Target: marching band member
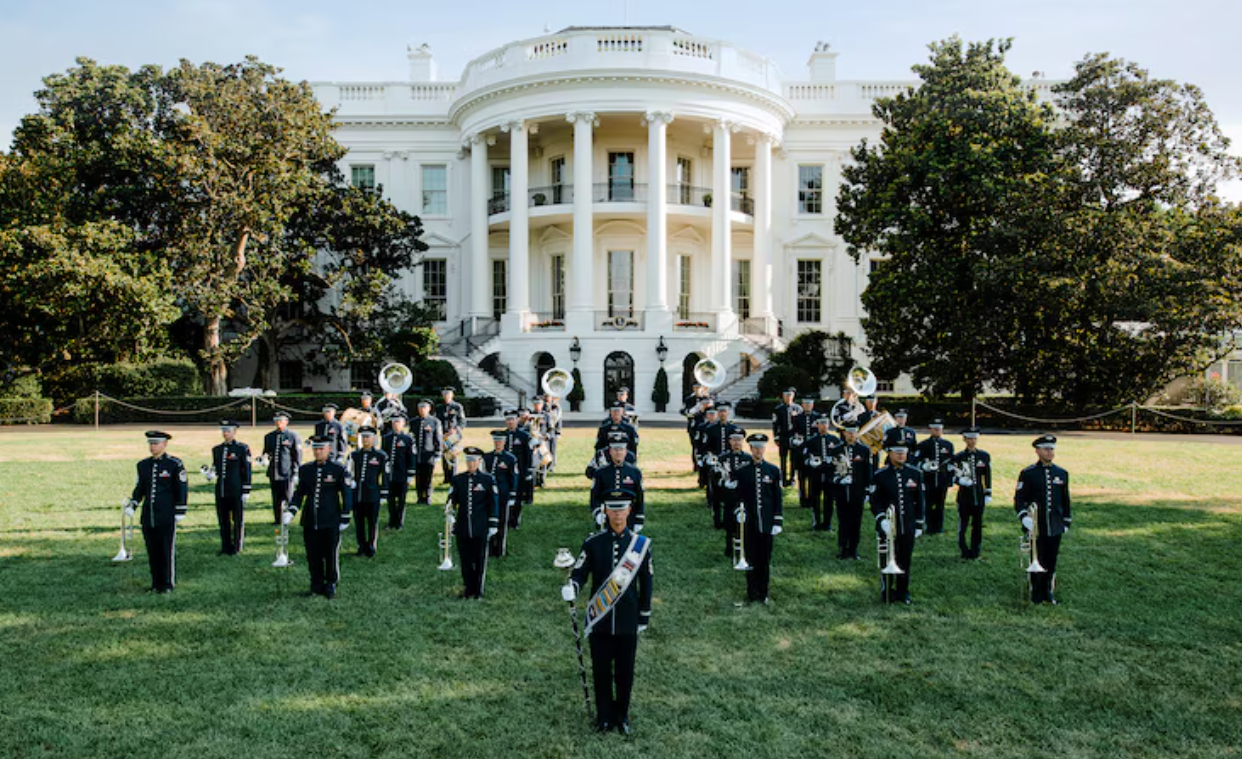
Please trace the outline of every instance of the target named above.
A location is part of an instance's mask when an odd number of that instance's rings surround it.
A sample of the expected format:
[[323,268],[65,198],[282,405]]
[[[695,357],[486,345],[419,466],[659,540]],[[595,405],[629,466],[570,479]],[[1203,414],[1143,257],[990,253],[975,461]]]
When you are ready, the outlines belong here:
[[462,599],[482,599],[485,579],[489,540],[499,532],[499,495],[495,479],[480,469],[483,451],[472,446],[463,450],[467,470],[454,476],[450,483],[446,511],[453,514],[453,534],[458,550],[464,587]]
[[547,444],[550,455],[552,447],[551,416],[545,406],[545,402],[543,396],[535,395],[532,400],[531,423],[528,430],[532,433],[533,456],[532,463],[535,474],[535,484],[540,487],[544,486],[547,472],[543,469],[541,449],[543,444]]
[[181,460],[165,453],[172,435],[161,431],[147,431],[146,435],[150,456],[138,461],[136,483],[125,509],[126,514],[131,517],[141,505],[140,521],[152,578],[151,591],[161,594],[171,592],[175,586],[175,550],[176,524],[184,519],[187,512],[188,492],[188,480],[186,470]]
[[410,482],[415,466],[414,461],[416,442],[405,430],[407,418],[404,412],[396,411],[389,416],[390,431],[382,436],[381,448],[386,455],[387,468],[386,479],[389,493],[388,508],[389,515],[388,528],[399,531],[403,529],[406,504]]
[[833,513],[833,473],[831,453],[841,440],[830,432],[831,419],[826,415],[816,416],[808,410],[800,419],[814,417],[814,430],[797,450],[800,491],[804,485],[807,490],[802,499],[802,506],[812,508],[812,530],[831,532]]
[[871,451],[867,446],[857,441],[858,428],[849,424],[842,429],[842,441],[828,453],[833,463],[839,461],[843,464],[838,470],[833,467],[832,482],[833,497],[839,519],[838,544],[839,549],[838,558],[844,560],[857,560],[862,515],[873,480],[873,459]]
[[[714,400],[710,396],[707,387],[696,381],[693,385],[692,394],[684,399],[682,410],[682,414],[686,419],[686,429],[693,453],[696,443],[697,428],[701,422],[706,409],[714,404]],[[694,471],[699,473],[699,463],[697,457],[692,455],[692,460]]]
[[744,555],[751,568],[747,573],[747,601],[769,604],[770,567],[774,537],[783,531],[782,487],[781,469],[763,459],[769,437],[758,432],[746,438],[751,450],[751,462],[736,471],[738,507],[744,514]]
[[[907,464],[909,448],[898,439],[885,446],[889,455],[889,465],[875,473],[870,496],[871,510],[875,517],[877,533],[886,537],[890,551],[895,551],[896,563],[903,572],[896,575],[882,575],[881,602],[892,603],[900,600],[906,604],[912,603],[909,587],[912,553],[915,539],[921,535],[924,527],[924,487],[921,470]],[[892,506],[896,523],[890,522],[886,512]]]
[[265,435],[262,456],[267,462],[267,475],[270,485],[275,524],[280,525],[282,514],[292,495],[297,472],[301,464],[301,441],[296,432],[288,429],[290,418],[288,414],[280,410],[272,416],[276,429]]
[[816,399],[812,397],[803,397],[800,402],[800,412],[795,420],[794,426],[795,430],[790,445],[791,478],[796,478],[798,488],[799,504],[800,508],[809,508],[809,483],[803,465],[803,446],[817,431],[816,419],[817,415],[814,410]]
[[906,425],[908,414],[907,409],[899,408],[892,414],[896,425],[885,432],[884,443],[886,451],[890,444],[906,448],[909,453],[916,450],[918,445],[917,436],[913,429]]
[[943,531],[944,509],[947,491],[951,483],[951,476],[947,468],[954,456],[954,445],[943,437],[944,421],[936,417],[929,425],[930,436],[917,444],[914,455],[915,463],[924,473],[927,512],[926,517],[928,534],[938,534]]
[[215,504],[221,539],[221,548],[217,555],[236,555],[242,551],[244,542],[244,511],[252,488],[252,476],[249,446],[235,439],[239,423],[223,419],[219,426],[224,441],[212,449],[212,466],[215,472],[214,485]]
[[559,438],[563,433],[563,411],[558,398],[552,395],[547,395],[547,409],[549,417],[549,447],[552,458],[548,471],[554,473],[558,461],[557,452]]
[[420,399],[417,405],[417,417],[411,421],[411,435],[415,441],[413,462],[415,466],[417,503],[421,505],[430,505],[433,486],[433,479],[436,463],[442,457],[444,448],[444,436],[440,421],[435,417],[430,415],[431,403],[426,399]]
[[381,429],[382,436],[386,436],[391,430],[393,417],[398,413],[406,415],[408,411],[397,394],[392,392],[386,392],[376,405],[376,412],[382,422]]
[[382,503],[388,500],[388,460],[385,452],[375,447],[377,429],[371,426],[364,426],[358,430],[359,450],[351,455],[351,468],[353,491],[352,499],[355,516],[357,555],[374,558],[377,552],[378,524]]
[[626,490],[607,492],[603,501],[609,527],[587,538],[567,583],[562,589],[562,599],[572,601],[591,576],[591,598],[587,605],[585,633],[589,638],[596,706],[596,731],[605,732],[615,729],[624,735],[630,735],[629,711],[638,634],[646,630],[651,618],[652,589],[651,544],[650,539],[628,528],[630,508],[635,496]]
[[534,477],[531,468],[533,454],[530,435],[518,427],[519,411],[511,409],[505,412],[505,428],[506,438],[504,450],[514,456],[517,462],[517,478],[515,482],[515,494],[509,511],[507,529],[519,529],[521,513],[527,491],[525,484]]
[[1037,506],[1038,534],[1035,544],[1036,555],[1045,572],[1032,573],[1028,575],[1031,585],[1031,603],[1058,604],[1054,595],[1056,569],[1062,536],[1069,532],[1071,521],[1071,503],[1068,471],[1053,463],[1055,457],[1056,437],[1046,433],[1033,441],[1039,461],[1022,470],[1019,476],[1014,498],[1015,508],[1025,532],[1029,534],[1035,525],[1029,513],[1030,506]]
[[348,529],[352,507],[352,489],[346,469],[340,464],[329,459],[335,443],[334,437],[316,435],[310,439],[314,461],[300,466],[293,500],[282,517],[283,524],[289,524],[305,503],[306,508],[301,519],[307,560],[311,581],[310,595],[320,594],[329,599],[334,598],[339,580],[339,556],[341,531]]
[[856,421],[859,431],[873,418],[878,415],[876,408],[877,400],[876,396],[872,395],[862,399],[864,406],[864,410],[858,414]]
[[616,394],[616,401],[622,404],[624,411],[624,418],[627,423],[636,428],[638,424],[638,414],[634,405],[629,402],[629,394],[630,392],[628,387],[620,387]]
[[629,448],[637,458],[639,441],[639,436],[635,427],[624,420],[626,405],[620,401],[613,401],[609,407],[609,419],[602,423],[598,429],[594,450],[598,452],[609,445],[610,434],[616,432],[622,432],[626,434]]
[[493,430],[491,434],[494,449],[483,456],[482,468],[493,477],[496,487],[499,519],[498,524],[498,533],[490,537],[490,556],[501,557],[507,553],[507,532],[509,515],[516,497],[520,471],[516,456],[506,451],[509,433],[505,430]]
[[645,524],[645,490],[642,472],[632,463],[626,462],[629,454],[626,439],[619,434],[610,444],[608,450],[609,462],[595,471],[593,483],[590,493],[590,504],[594,521],[597,527],[603,528],[605,520],[603,501],[606,493],[618,490],[625,490],[635,494],[631,507],[628,526],[636,532],[641,532]]
[[982,527],[985,506],[991,503],[992,475],[990,455],[977,447],[980,434],[978,427],[970,427],[962,432],[965,448],[954,456],[953,463],[956,471],[955,482],[958,487],[956,498],[959,515],[958,543],[962,559],[980,559]]
[[801,408],[792,401],[797,391],[793,388],[789,388],[782,392],[782,402],[774,408],[772,419],[772,439],[779,448],[780,469],[783,487],[788,487],[792,485],[792,472],[788,467],[790,450],[792,446],[792,439],[796,431],[797,416],[801,413]]
[[336,414],[339,409],[335,403],[327,403],[322,406],[323,419],[315,424],[314,431],[315,436],[330,438],[331,444],[330,457],[335,461],[343,465],[348,454],[348,439],[343,425],[336,418]]
[[[467,426],[465,410],[461,403],[454,400],[454,387],[445,387],[441,390],[443,401],[436,409],[435,415],[440,422],[443,434],[446,439],[451,436],[454,432],[463,433]],[[457,461],[442,457],[442,465],[444,482],[446,485],[457,472]]]
[[718,424],[718,409],[712,405],[704,409],[696,423],[692,438],[692,453],[699,475],[699,487],[710,489],[713,475],[711,468],[706,461],[706,443],[709,430]]
[[721,503],[723,512],[720,516],[720,523],[716,524],[717,529],[723,528],[725,532],[725,556],[730,559],[733,554],[733,542],[737,535],[737,522],[735,516],[739,504],[737,488],[736,473],[743,467],[752,464],[752,456],[745,448],[746,431],[738,427],[729,435],[730,451],[719,458]]
[[714,524],[717,529],[721,528],[729,516],[724,511],[724,490],[718,468],[713,462],[718,462],[720,457],[731,451],[730,436],[741,428],[730,421],[731,405],[727,400],[715,404],[716,419],[715,423],[705,425],[702,433],[703,439],[701,447],[704,464],[708,469],[707,492],[708,503],[712,511]]

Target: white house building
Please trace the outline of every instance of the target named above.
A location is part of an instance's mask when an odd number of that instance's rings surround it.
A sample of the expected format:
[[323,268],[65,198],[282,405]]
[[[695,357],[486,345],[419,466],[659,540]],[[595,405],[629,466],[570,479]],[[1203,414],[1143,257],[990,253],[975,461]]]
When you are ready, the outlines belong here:
[[[494,393],[508,401],[535,388],[542,369],[577,366],[583,377],[587,408],[599,408],[615,385],[628,385],[639,410],[648,410],[661,352],[676,405],[695,360],[710,355],[731,369],[734,379],[761,368],[769,353],[803,329],[843,332],[861,350],[860,297],[874,261],[855,264],[832,229],[841,166],[858,140],[879,135],[871,104],[913,82],[837,80],[834,51],[822,44],[810,55],[806,74],[787,79],[770,60],[730,43],[702,38],[672,27],[571,27],[556,33],[508,44],[471,61],[456,81],[439,81],[429,47],[409,49],[409,82],[326,82],[313,85],[324,106],[337,109],[338,140],[349,149],[343,167],[355,183],[379,187],[393,204],[422,218],[430,248],[425,263],[401,284],[412,296],[440,309],[444,354],[457,365],[469,391]],[[756,374],[728,389],[735,397],[753,392]],[[509,386],[504,387],[478,369],[482,365]]]

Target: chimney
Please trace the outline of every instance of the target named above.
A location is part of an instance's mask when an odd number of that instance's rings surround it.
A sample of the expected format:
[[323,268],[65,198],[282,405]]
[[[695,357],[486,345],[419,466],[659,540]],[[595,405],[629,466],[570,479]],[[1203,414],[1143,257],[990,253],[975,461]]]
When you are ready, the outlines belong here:
[[431,82],[436,81],[436,65],[430,47],[426,42],[416,48],[407,46],[408,56],[410,63],[410,81],[415,82]]
[[818,42],[807,64],[811,82],[833,82],[836,78],[835,68],[837,53],[830,50],[830,45],[825,42]]

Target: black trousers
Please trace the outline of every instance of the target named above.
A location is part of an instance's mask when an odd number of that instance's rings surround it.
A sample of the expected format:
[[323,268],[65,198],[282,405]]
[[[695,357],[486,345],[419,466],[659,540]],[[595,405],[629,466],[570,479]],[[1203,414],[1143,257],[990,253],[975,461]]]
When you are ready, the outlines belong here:
[[818,478],[814,475],[809,475],[803,472],[803,456],[800,448],[795,448],[790,451],[791,478],[796,479],[798,491],[800,507],[805,508],[810,507],[809,500],[809,480],[813,477]]
[[[908,535],[897,535],[895,539],[896,555],[897,564],[904,572],[898,575],[881,575],[881,600],[887,603],[896,603],[903,602],[905,597],[909,592],[910,573],[912,554],[915,539],[912,533]],[[882,559],[886,561],[887,557],[883,555]]]
[[714,529],[721,529],[726,518],[723,491],[726,489],[719,485],[713,472],[709,478],[706,488],[706,497],[708,505],[712,515]]
[[417,504],[430,505],[435,465],[433,460],[426,462],[417,464],[415,470],[415,481]]
[[769,596],[770,576],[770,568],[773,546],[773,536],[768,532],[761,532],[755,527],[755,523],[748,521],[746,526],[744,552],[751,569],[746,573],[748,601],[762,601]]
[[242,551],[244,540],[244,506],[240,496],[230,497],[216,496],[216,509],[221,539],[222,550],[225,554],[234,555]]
[[614,635],[596,628],[589,637],[592,669],[598,724],[617,725],[628,720],[628,714],[634,678],[637,640],[637,635]]
[[552,459],[551,463],[548,468],[548,472],[550,473],[554,471],[557,463],[557,448],[559,435],[550,435],[548,439],[549,451],[551,455]]
[[927,508],[927,532],[931,534],[942,533],[944,526],[945,504],[948,484],[940,485],[933,482],[927,484],[925,500]]
[[378,536],[378,526],[380,510],[380,501],[358,503],[354,505],[354,517],[357,545],[360,552],[368,556],[372,556],[376,554]]
[[833,490],[834,500],[836,504],[839,522],[838,527],[838,544],[840,551],[840,555],[846,558],[852,558],[857,555],[860,539],[860,532],[862,516],[864,510],[862,494],[851,498],[850,493],[852,486],[834,485]]
[[335,586],[339,581],[339,565],[340,531],[339,526],[320,529],[304,527],[303,532],[308,568],[310,573],[312,590],[322,592],[330,586]]
[[1036,541],[1036,551],[1039,562],[1046,569],[1045,573],[1029,573],[1032,604],[1050,601],[1055,587],[1055,576],[1061,539],[1061,535],[1054,536],[1040,536]]
[[511,508],[510,503],[512,496],[502,493],[499,511],[498,533],[489,540],[489,555],[493,557],[503,557],[507,552],[507,542],[508,520]]
[[821,475],[813,475],[804,478],[807,482],[807,495],[804,505],[809,506],[813,512],[813,530],[824,531],[831,529],[833,516],[833,500],[832,485],[828,477]]
[[734,555],[734,540],[738,534],[738,524],[735,510],[737,507],[737,503],[735,499],[730,498],[725,500],[724,507],[723,527],[725,534],[725,556],[732,560]]
[[408,478],[399,474],[389,482],[388,517],[389,515],[388,525],[389,529],[403,529],[409,487]]
[[514,530],[520,526],[522,509],[524,504],[530,502],[530,489],[533,484],[525,479],[526,473],[522,471],[519,475],[520,479],[517,483],[515,494],[512,500],[508,513],[507,527]]
[[152,577],[152,590],[172,590],[175,586],[175,542],[176,532],[175,523],[164,526],[150,527],[143,525],[142,531]]
[[790,448],[790,444],[786,442],[779,442],[779,449],[780,470],[782,479],[782,485],[788,486],[792,481],[792,472],[789,465],[792,452]]
[[281,524],[283,512],[293,496],[293,482],[290,480],[282,480],[272,479],[270,482],[274,520],[274,524],[278,526]]
[[454,539],[457,545],[460,566],[464,587],[463,598],[481,598],[483,594],[488,550],[488,540],[485,535],[472,537],[455,535]]
[[962,558],[978,558],[980,554],[983,518],[985,509],[982,503],[978,505],[958,503],[958,543]]
[[444,480],[444,484],[448,484],[457,472],[457,459],[450,460],[447,456],[441,456],[441,467]]

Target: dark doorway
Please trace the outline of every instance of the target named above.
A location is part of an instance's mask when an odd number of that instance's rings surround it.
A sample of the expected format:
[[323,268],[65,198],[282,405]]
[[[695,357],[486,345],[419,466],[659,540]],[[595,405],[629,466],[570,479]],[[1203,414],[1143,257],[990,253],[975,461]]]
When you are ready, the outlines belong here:
[[610,403],[616,399],[616,393],[620,388],[625,387],[630,389],[630,402],[633,403],[636,396],[634,385],[634,365],[632,357],[626,352],[615,352],[608,355],[604,362],[605,388],[604,407],[607,408]]
[[542,394],[542,381],[545,373],[556,366],[555,358],[549,352],[540,352],[535,355],[534,365],[536,377],[536,386]]
[[690,396],[693,392],[694,377],[693,372],[694,368],[698,361],[704,357],[700,354],[696,353],[691,353],[686,355],[683,361],[682,374],[682,397],[685,398]]

